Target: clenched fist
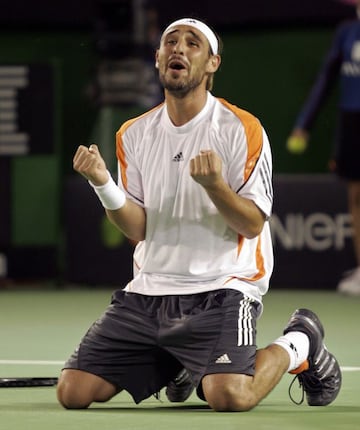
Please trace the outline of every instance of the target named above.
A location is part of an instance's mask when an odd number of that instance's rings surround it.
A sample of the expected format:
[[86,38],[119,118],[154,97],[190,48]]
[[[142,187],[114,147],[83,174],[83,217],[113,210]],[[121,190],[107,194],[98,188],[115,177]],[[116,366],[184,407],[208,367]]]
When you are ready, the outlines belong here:
[[103,185],[108,181],[109,177],[106,166],[105,162],[102,157],[98,149],[97,145],[93,144],[88,147],[81,145],[78,148],[74,156],[73,161],[73,166],[74,170],[78,172],[88,180],[95,186],[99,186]]
[[223,179],[222,176],[222,161],[220,157],[214,151],[210,150],[203,150],[196,156],[190,160],[190,174],[194,180],[206,188],[215,185],[218,181]]

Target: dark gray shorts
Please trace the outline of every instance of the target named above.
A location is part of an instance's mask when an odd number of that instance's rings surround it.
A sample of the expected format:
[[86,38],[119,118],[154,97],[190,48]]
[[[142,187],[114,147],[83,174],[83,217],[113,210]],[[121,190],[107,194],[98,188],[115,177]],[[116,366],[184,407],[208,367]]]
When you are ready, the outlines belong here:
[[189,371],[197,387],[205,374],[220,373],[254,374],[256,349],[256,321],[260,312],[260,304],[239,292],[230,288],[198,294],[175,296],[147,296],[118,290],[114,292],[111,303],[103,314],[90,328],[64,367],[78,369],[98,375],[116,386],[119,391],[124,389],[130,393],[136,403],[160,391],[184,367]]

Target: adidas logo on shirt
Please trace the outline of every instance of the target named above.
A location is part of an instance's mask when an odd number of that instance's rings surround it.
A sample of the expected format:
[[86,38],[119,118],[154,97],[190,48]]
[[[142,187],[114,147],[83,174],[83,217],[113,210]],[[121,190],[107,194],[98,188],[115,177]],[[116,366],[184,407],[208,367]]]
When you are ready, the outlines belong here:
[[222,355],[218,358],[217,359],[215,362],[215,363],[220,364],[228,364],[232,363],[232,362],[227,354],[224,354]]
[[184,160],[183,155],[182,151],[181,153],[180,151],[178,154],[173,157],[172,161],[177,162],[183,161]]

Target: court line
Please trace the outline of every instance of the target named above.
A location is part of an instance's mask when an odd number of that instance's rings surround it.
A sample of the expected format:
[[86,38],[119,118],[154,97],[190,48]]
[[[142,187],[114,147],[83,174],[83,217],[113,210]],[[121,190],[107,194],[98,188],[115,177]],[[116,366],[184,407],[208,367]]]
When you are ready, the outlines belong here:
[[[56,366],[64,364],[66,360],[61,360],[63,361],[57,360],[0,360],[0,365],[52,365],[56,365]],[[360,366],[341,366],[341,370],[344,372],[356,372],[360,371]]]
[[62,365],[64,364],[66,360],[59,361],[57,360],[0,360],[0,365],[51,365]]
[[360,367],[358,366],[341,366],[341,370],[344,372],[353,372],[360,371]]

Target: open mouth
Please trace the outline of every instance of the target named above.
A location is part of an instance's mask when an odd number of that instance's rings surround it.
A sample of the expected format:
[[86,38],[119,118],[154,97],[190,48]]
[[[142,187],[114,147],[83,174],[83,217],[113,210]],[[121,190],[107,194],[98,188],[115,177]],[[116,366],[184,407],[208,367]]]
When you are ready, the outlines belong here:
[[179,61],[171,61],[169,64],[169,68],[172,70],[184,70],[186,68],[184,64]]

